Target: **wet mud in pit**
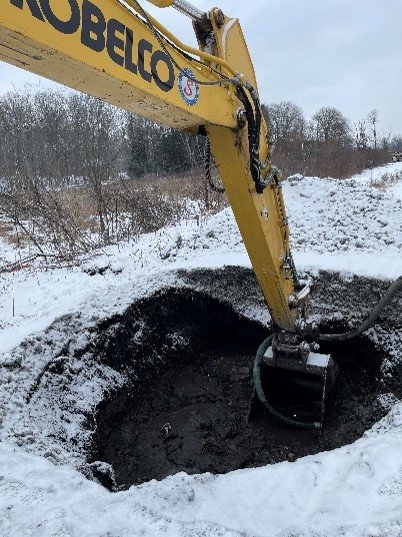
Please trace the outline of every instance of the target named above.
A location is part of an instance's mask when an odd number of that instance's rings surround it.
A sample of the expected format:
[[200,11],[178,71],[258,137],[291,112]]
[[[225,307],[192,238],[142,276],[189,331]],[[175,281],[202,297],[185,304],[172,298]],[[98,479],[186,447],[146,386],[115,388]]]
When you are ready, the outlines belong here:
[[104,358],[116,367],[116,361],[127,359],[137,327],[137,320],[141,318],[142,349],[132,369],[138,372],[130,385],[113,394],[99,406],[96,421],[97,425],[90,461],[104,461],[113,466],[117,487],[124,488],[153,479],[160,479],[181,471],[191,474],[205,472],[219,473],[288,460],[331,449],[353,442],[386,413],[379,401],[379,394],[392,392],[400,399],[400,379],[396,378],[385,387],[379,380],[382,356],[368,339],[360,338],[354,342],[327,345],[321,350],[332,355],[340,370],[333,394],[327,406],[324,429],[321,434],[315,431],[290,429],[261,411],[250,424],[246,423],[252,392],[252,367],[256,349],[268,333],[260,324],[240,317],[230,307],[201,293],[184,290],[167,292],[144,301],[120,320],[112,331],[114,337],[105,347]]

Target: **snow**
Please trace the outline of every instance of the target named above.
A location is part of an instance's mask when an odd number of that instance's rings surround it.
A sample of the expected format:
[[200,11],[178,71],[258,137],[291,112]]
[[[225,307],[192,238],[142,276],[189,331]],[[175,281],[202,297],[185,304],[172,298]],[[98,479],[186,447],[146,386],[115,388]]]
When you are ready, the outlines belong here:
[[369,170],[365,170],[360,174],[353,177],[354,180],[359,183],[365,185],[373,185],[380,184],[383,179],[384,179],[390,183],[388,189],[397,199],[402,200],[402,162],[394,162],[386,165]]
[[381,181],[381,180],[384,175],[402,175],[402,162],[393,162],[372,169],[368,169],[359,174],[354,176],[353,179],[358,182],[364,184],[375,184]]
[[352,274],[369,277],[394,280],[402,274],[402,256],[388,255],[381,252],[375,253],[370,253],[364,252],[360,253],[354,252],[347,252],[340,254],[335,253],[329,254],[313,254],[310,252],[301,252],[295,251],[294,256],[296,265],[304,270],[315,272],[322,270],[334,271],[342,273],[345,277]]
[[330,359],[330,355],[320,354],[321,353],[316,353],[310,352],[309,356],[307,361],[308,365],[320,367],[325,368],[327,367]]
[[19,259],[18,253],[16,249],[11,245],[0,237],[0,263],[2,264],[4,263],[17,262]]
[[[122,310],[141,292],[146,292],[142,283],[145,276],[154,276],[182,268],[216,268],[226,265],[251,266],[230,208],[226,209],[199,224],[190,222],[141,236],[138,241],[106,248],[94,258],[77,267],[68,267],[44,271],[34,264],[30,270],[0,275],[1,300],[0,309],[0,348],[8,352],[26,338],[50,325],[58,316],[82,309],[106,316]],[[392,189],[383,191],[369,185],[362,185],[354,179],[346,181],[295,176],[284,184],[284,195],[288,209],[294,255],[297,267],[314,271],[321,269],[392,279],[402,274],[402,228],[401,223],[402,201],[395,196]],[[105,270],[102,274],[89,275],[100,269]],[[13,298],[15,314],[12,318]]]
[[[101,372],[82,358],[70,364],[78,381],[72,381],[65,402],[65,412],[40,399],[34,401],[35,409],[24,401],[34,385],[40,383],[54,357],[63,355],[63,347],[83,348],[90,339],[90,329],[103,319],[122,312],[137,298],[149,295],[167,286],[179,284],[177,271],[184,268],[219,268],[230,265],[251,266],[230,208],[202,222],[188,222],[139,237],[138,241],[108,247],[75,266],[46,268],[37,260],[18,272],[0,274],[0,445],[0,536],[18,537],[22,535],[73,537],[174,536],[277,537],[304,536],[402,536],[402,404],[393,400],[391,412],[354,444],[334,451],[262,468],[238,471],[222,476],[177,474],[160,482],[153,481],[124,492],[109,492],[77,471],[81,461],[78,444],[77,453],[67,454],[51,437],[61,425],[67,438],[76,436],[79,425],[73,410],[93,408],[108,384],[118,386],[122,378],[114,371],[104,366]],[[402,274],[401,179],[382,188],[375,186],[382,175],[402,172],[402,163],[395,163],[362,174],[346,181],[295,176],[284,183],[284,194],[289,214],[294,256],[297,267],[315,272],[323,269],[338,271],[347,278],[351,273],[391,280]],[[15,261],[16,252],[7,244],[0,241],[0,261]],[[58,324],[65,326],[65,340],[61,340]],[[79,311],[81,318],[68,318]],[[83,434],[82,445],[89,439]]]
[[394,185],[393,190],[392,188],[395,197],[401,200],[402,200],[402,179],[401,179]]
[[218,476],[207,474],[191,476],[181,473],[159,482],[153,481],[122,492],[110,493],[69,467],[57,467],[45,459],[25,452],[7,443],[0,445],[0,530],[2,535],[13,536],[27,535],[45,537],[67,536],[88,537],[158,536],[179,537],[207,536],[236,537],[340,536],[400,536],[402,527],[402,432],[400,428],[402,408],[400,404],[388,420],[386,432],[372,431],[353,445],[317,455],[256,469],[241,470]]

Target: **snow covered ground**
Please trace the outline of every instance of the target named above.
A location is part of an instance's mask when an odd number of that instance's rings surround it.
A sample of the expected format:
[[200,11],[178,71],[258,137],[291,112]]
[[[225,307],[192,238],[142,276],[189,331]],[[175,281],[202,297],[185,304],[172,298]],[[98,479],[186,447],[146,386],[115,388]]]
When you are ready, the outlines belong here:
[[[65,417],[43,405],[40,420],[26,402],[28,391],[46,369],[49,357],[61,354],[66,341],[57,340],[59,319],[80,312],[79,324],[69,326],[76,339],[68,345],[83,346],[92,326],[116,313],[122,313],[135,299],[170,285],[178,285],[177,270],[183,268],[219,268],[225,265],[251,266],[231,212],[228,208],[199,225],[194,222],[142,236],[137,242],[109,247],[78,266],[44,269],[37,260],[20,272],[0,274],[0,424],[0,535],[121,537],[138,535],[254,537],[279,536],[402,536],[402,404],[396,403],[388,415],[361,439],[351,446],[296,461],[257,469],[239,471],[223,476],[189,476],[180,474],[159,482],[151,482],[124,492],[110,493],[75,470],[79,463],[79,452],[69,458],[55,442],[52,446],[42,444],[35,429]],[[353,274],[391,280],[402,274],[402,163],[394,163],[344,181],[293,176],[284,184],[284,194],[289,214],[295,260],[299,269],[340,271],[346,278]],[[73,395],[78,406],[99,400],[102,385],[88,383]],[[102,382],[119,384],[118,375],[104,369]],[[384,188],[377,185],[385,173],[400,178]],[[14,260],[10,247],[0,243],[0,259]],[[76,433],[73,416],[69,416],[71,436]]]
[[353,445],[338,450],[304,458],[292,463],[287,462],[263,468],[237,471],[223,476],[178,474],[160,482],[152,481],[124,492],[111,493],[68,467],[56,467],[46,460],[6,444],[0,448],[1,536],[23,536],[132,537],[136,536],[155,537],[223,537],[312,536],[316,537],[345,536],[400,536],[402,529],[402,501],[401,408],[378,428]]
[[401,162],[393,162],[372,169],[368,169],[359,174],[354,176],[353,179],[358,182],[364,184],[374,185],[382,183],[385,178],[385,181],[389,180],[393,178],[398,179],[399,176],[399,185],[401,180],[402,168]]
[[[227,265],[251,266],[231,211],[227,209],[210,218],[200,226],[193,222],[173,228],[165,228],[155,233],[144,235],[136,242],[109,247],[98,252],[97,256],[79,266],[42,271],[37,263],[30,268],[16,273],[2,274],[0,278],[1,299],[0,310],[0,349],[8,351],[37,330],[42,330],[60,315],[83,309],[97,311],[107,316],[125,308],[138,294],[147,292],[142,283],[144,276],[159,275],[179,268],[200,267],[212,268]],[[295,261],[301,269],[331,269],[360,275],[393,279],[402,274],[402,227],[401,223],[402,201],[395,193],[395,185],[385,191],[353,179],[341,181],[333,179],[323,180],[295,175],[284,184],[284,194],[289,215]],[[402,175],[402,162],[388,165],[394,171],[398,165]],[[381,167],[382,175],[388,167]]]

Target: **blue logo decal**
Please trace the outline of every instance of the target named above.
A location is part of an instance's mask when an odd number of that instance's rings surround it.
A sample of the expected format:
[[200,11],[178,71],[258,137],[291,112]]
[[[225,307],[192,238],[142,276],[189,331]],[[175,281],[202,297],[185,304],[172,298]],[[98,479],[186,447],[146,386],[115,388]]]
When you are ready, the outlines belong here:
[[181,96],[186,103],[190,106],[194,106],[198,101],[200,95],[199,84],[194,80],[195,76],[190,69],[186,68],[179,74],[178,81],[178,85]]

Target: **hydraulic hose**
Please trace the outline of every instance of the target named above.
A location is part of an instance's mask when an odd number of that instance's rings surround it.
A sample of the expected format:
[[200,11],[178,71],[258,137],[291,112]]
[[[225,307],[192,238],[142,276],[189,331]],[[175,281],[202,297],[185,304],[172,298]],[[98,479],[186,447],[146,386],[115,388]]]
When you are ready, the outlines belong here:
[[[225,60],[209,54],[203,51],[189,46],[183,43],[148,12],[143,9],[138,0],[125,0],[128,5],[143,17],[164,51],[170,58],[173,63],[180,72],[184,72],[183,68],[178,65],[167,49],[165,43],[167,37],[180,53],[185,53],[192,54],[198,57],[221,66],[236,78],[231,79],[225,76],[204,64],[201,64],[201,67],[208,70],[208,72],[214,72],[218,74],[220,80],[212,81],[203,81],[190,77],[187,73],[186,77],[196,81],[198,84],[210,86],[217,85],[247,83],[241,79],[242,75],[234,70]],[[121,4],[120,0],[116,1]]]
[[210,142],[207,136],[206,138],[204,156],[204,163],[206,178],[212,191],[222,194],[226,191],[224,188],[218,186],[213,182],[211,172],[211,151]]
[[345,341],[359,336],[374,324],[377,319],[386,306],[391,302],[394,297],[402,288],[402,276],[400,276],[390,287],[386,293],[379,302],[370,315],[357,329],[340,334],[323,334],[319,337],[321,341]]
[[275,409],[267,400],[261,382],[261,363],[264,355],[273,340],[273,336],[271,335],[260,344],[255,359],[253,369],[253,378],[255,390],[259,400],[272,416],[286,424],[296,428],[321,430],[321,423],[315,422],[302,422],[284,415]]

